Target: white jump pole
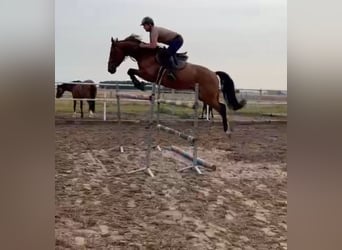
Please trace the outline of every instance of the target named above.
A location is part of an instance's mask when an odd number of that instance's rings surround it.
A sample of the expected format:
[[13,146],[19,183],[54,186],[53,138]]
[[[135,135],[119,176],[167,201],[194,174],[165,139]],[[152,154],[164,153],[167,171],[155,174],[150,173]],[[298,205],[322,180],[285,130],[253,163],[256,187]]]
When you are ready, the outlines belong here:
[[118,140],[119,144],[120,152],[123,153],[124,151],[124,149],[122,145],[122,133],[120,132],[122,132],[121,128],[122,130],[121,123],[121,116],[120,103],[119,86],[117,82],[116,85],[116,90],[117,106],[117,116],[119,129],[120,133],[119,138],[119,142]]
[[146,158],[145,167],[135,170],[128,172],[128,174],[137,173],[137,172],[146,171],[152,177],[154,177],[154,175],[150,168],[150,158],[152,146],[152,135],[153,129],[152,131],[153,119],[154,112],[155,94],[155,83],[152,83],[152,93],[150,101],[151,101],[150,108],[149,130],[149,134],[147,138],[147,151]]
[[[171,147],[171,149],[179,154],[183,157],[192,160],[192,165],[182,168],[177,171],[183,171],[187,169],[194,168],[198,174],[202,174],[201,170],[200,170],[199,166],[202,160],[199,161],[197,155],[198,147],[197,149],[198,129],[198,109],[199,105],[198,101],[199,97],[199,87],[196,83],[194,97],[195,101],[190,106],[194,108],[194,122],[193,127],[194,125],[193,135],[187,135],[181,132],[171,128],[159,124],[159,113],[160,111],[158,107],[157,112],[157,127],[158,131],[162,130],[168,133],[176,135],[185,140],[189,141],[193,149],[192,155],[188,154],[184,151],[184,152],[180,150],[176,150],[177,147]],[[181,102],[176,101],[164,100],[160,100],[158,94],[157,104],[161,103],[170,104],[176,106],[182,106],[189,107],[188,103],[185,104]],[[158,85],[158,92],[160,89],[160,85]]]
[[194,112],[194,128],[193,137],[197,139],[192,142],[193,149],[192,162],[192,166],[186,167],[179,170],[179,171],[183,171],[190,168],[194,168],[198,174],[202,174],[201,169],[200,171],[197,159],[197,149],[198,127],[198,105],[199,107],[198,100],[198,93],[199,91],[198,86],[198,82],[195,86],[195,93]]
[[[154,110],[156,91],[156,83],[152,82],[152,92],[150,100],[151,105],[150,106],[150,112],[149,127],[149,131],[147,135],[147,144],[148,148],[147,151],[145,167],[135,170],[128,172],[129,174],[138,172],[143,171],[147,171],[147,172],[151,177],[155,177],[150,167],[151,156],[152,146],[153,125],[154,121]],[[165,70],[161,67],[159,70],[157,78],[157,83],[159,86],[165,72]]]
[[[104,101],[104,108],[103,113],[104,111],[103,116],[103,120],[106,121],[107,120],[106,117],[106,101]],[[106,92],[104,92],[104,99],[106,99]]]

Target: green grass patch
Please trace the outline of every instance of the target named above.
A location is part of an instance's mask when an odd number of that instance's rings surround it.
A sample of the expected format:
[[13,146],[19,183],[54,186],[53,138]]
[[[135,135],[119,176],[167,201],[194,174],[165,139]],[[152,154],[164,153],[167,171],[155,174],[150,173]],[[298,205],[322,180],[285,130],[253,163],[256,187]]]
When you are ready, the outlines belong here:
[[165,104],[161,104],[160,107],[160,113],[172,115],[178,116],[180,118],[187,119],[193,117],[193,113],[194,113],[193,109],[189,108],[183,107],[174,106]]
[[[244,108],[236,112],[236,114],[247,115],[247,116],[268,114],[279,115],[287,115],[287,105],[281,105],[277,104],[273,105],[267,105],[247,104]],[[192,118],[194,111],[190,108],[174,106],[165,104],[160,104],[160,113],[164,114],[173,115],[185,119]],[[138,103],[120,103],[121,112],[125,113],[134,114],[141,114],[149,112],[150,106],[148,102]],[[73,101],[66,101],[56,100],[55,105],[55,112],[68,113],[73,113]],[[106,107],[107,112],[116,113],[117,111],[117,106],[116,102],[109,102]],[[103,102],[97,102],[95,109],[96,113],[102,113],[104,108]],[[83,108],[84,112],[88,112],[88,106],[87,102],[83,102]],[[198,115],[200,115],[202,111],[202,106],[198,110]],[[77,113],[80,110],[78,101],[77,106]],[[157,103],[154,108],[157,109]],[[216,114],[218,113],[214,111]]]
[[267,105],[261,104],[263,105],[251,104],[247,104],[244,108],[236,112],[237,114],[248,115],[261,115],[265,114],[282,115],[287,115],[287,105],[283,104],[273,104]]
[[[121,103],[120,106],[121,112],[130,113],[145,113],[149,110],[150,106],[148,103]],[[68,113],[72,113],[73,111],[73,101],[68,101],[64,100],[62,101],[56,100],[55,105],[55,112]],[[116,102],[109,102],[107,103],[106,104],[106,111],[109,112],[117,112],[117,106]],[[103,102],[96,102],[95,108],[95,112],[98,113],[102,113],[104,109],[104,105]],[[83,110],[84,112],[88,111],[88,104],[85,100],[83,103]],[[80,109],[79,102],[77,102],[77,111],[78,113]]]

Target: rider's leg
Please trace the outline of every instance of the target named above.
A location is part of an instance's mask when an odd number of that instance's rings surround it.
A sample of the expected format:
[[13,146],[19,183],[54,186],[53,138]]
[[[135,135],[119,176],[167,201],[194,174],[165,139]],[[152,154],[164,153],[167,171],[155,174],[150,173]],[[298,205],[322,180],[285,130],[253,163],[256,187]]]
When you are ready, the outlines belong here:
[[172,79],[174,80],[175,78],[175,76],[172,70],[174,66],[177,62],[176,63],[175,57],[177,52],[183,44],[183,38],[180,36],[178,36],[172,40],[169,44],[169,46],[166,51],[168,55],[168,67],[169,72],[168,76]]

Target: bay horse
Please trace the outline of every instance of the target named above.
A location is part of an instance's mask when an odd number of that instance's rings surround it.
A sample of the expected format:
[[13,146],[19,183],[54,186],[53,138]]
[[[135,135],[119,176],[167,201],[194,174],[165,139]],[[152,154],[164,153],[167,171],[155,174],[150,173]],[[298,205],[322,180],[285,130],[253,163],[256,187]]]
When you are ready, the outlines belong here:
[[[89,80],[87,80],[82,83],[78,84],[72,83],[65,83],[58,85],[57,86],[56,98],[61,98],[63,94],[66,90],[67,91],[71,92],[73,98],[82,99],[95,99],[97,94],[97,88],[95,84],[83,84],[86,83],[93,83],[93,81]],[[95,112],[95,101],[93,100],[87,100],[89,108],[89,117],[93,117],[93,115]],[[73,117],[76,117],[76,106],[77,100],[73,100],[73,110],[74,112]],[[85,117],[84,116],[83,111],[83,100],[80,100],[80,102],[81,118]],[[79,81],[73,81],[76,82],[81,82]]]
[[[219,96],[220,92],[218,76],[221,82],[221,89],[225,101],[229,109],[238,110],[244,107],[247,102],[244,100],[238,101],[236,97],[234,83],[228,74],[222,71],[218,71],[214,72],[203,66],[180,60],[186,58],[183,54],[178,53],[177,58],[180,65],[175,72],[176,80],[167,79],[167,75],[162,75],[161,84],[168,88],[179,90],[195,90],[195,84],[198,83],[199,89],[199,99],[213,108],[222,116],[223,129],[226,133],[228,128],[226,113],[226,108],[225,104],[219,102]],[[127,73],[130,77],[136,88],[144,90],[144,83],[140,82],[136,77],[137,76],[149,82],[156,82],[159,74],[160,67],[162,66],[161,59],[161,54],[165,49],[158,47],[156,49],[142,48],[139,45],[143,42],[138,36],[133,34],[123,40],[120,40],[111,38],[111,45],[108,66],[108,72],[114,74],[116,70],[124,60],[128,56],[136,60],[138,65],[138,69],[130,68]]]

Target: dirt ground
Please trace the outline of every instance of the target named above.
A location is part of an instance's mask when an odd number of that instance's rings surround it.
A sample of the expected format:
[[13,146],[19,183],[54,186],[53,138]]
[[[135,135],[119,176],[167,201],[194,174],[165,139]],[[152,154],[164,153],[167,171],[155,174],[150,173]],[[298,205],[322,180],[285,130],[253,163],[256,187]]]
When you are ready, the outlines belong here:
[[[202,168],[204,174],[200,175],[191,169],[181,172],[176,170],[192,163],[183,160],[178,156],[167,149],[171,145],[176,145],[187,151],[191,150],[187,142],[166,133],[154,133],[154,144],[162,147],[162,153],[155,148],[151,154],[151,167],[155,175],[154,179],[143,172],[128,174],[127,172],[144,166],[146,157],[146,123],[124,123],[120,129],[116,122],[96,123],[56,124],[56,147],[55,162],[56,208],[55,225],[56,249],[240,249],[252,250],[287,249],[287,226],[286,222],[287,206],[287,170],[286,159],[287,147],[286,124],[270,124],[236,125],[231,139],[224,134],[220,123],[200,122],[198,156],[217,166],[216,172]],[[164,125],[190,133],[191,124],[184,122],[168,122]],[[119,152],[119,141],[123,142],[124,152]]]

